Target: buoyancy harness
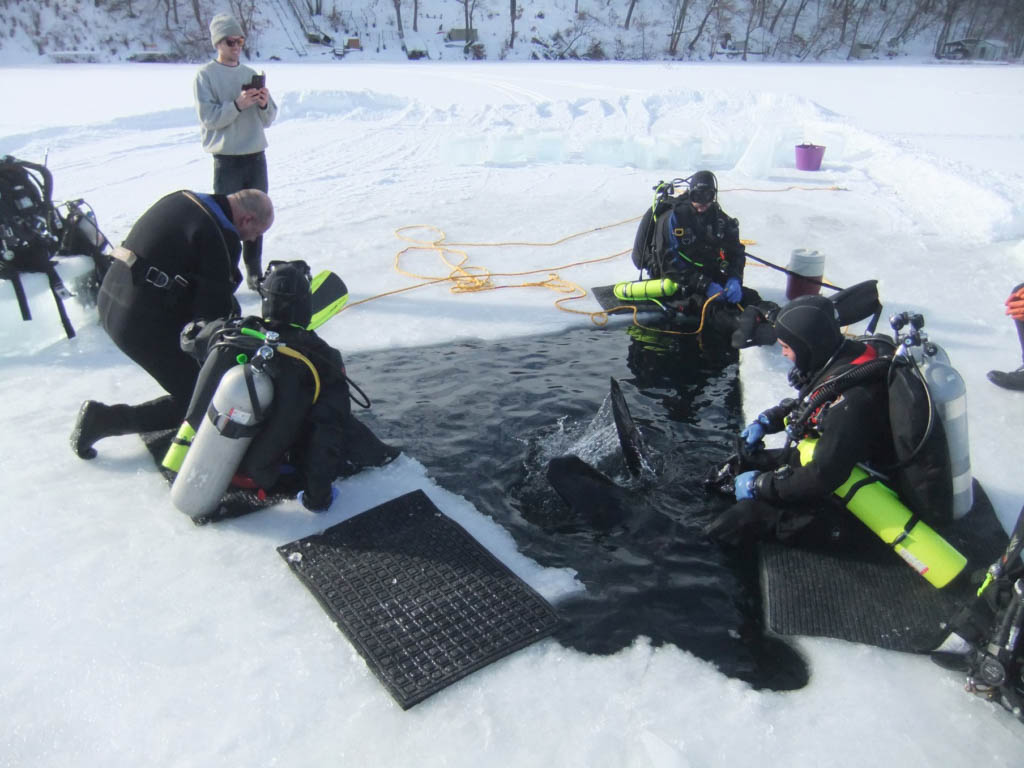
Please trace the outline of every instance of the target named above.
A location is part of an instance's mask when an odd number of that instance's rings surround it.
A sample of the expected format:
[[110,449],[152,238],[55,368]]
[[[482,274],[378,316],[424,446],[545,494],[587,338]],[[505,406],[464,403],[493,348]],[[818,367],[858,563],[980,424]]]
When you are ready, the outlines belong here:
[[[315,365],[306,355],[286,344],[277,332],[269,329],[257,317],[228,320],[211,333],[203,364],[186,418],[163,461],[163,467],[178,472],[172,487],[172,503],[195,520],[214,510],[255,441],[266,439],[271,443],[279,443],[281,452],[286,450],[301,422],[299,415],[318,400],[320,392],[320,376]],[[312,394],[310,402],[298,397],[299,388],[287,385],[280,355],[303,363],[312,376]],[[283,387],[289,396],[281,398],[277,390]]]
[[11,282],[23,321],[32,317],[21,278],[23,274],[40,273],[46,276],[66,337],[73,338],[76,334],[63,301],[77,295],[66,286],[56,269],[58,256],[87,256],[93,260],[93,271],[76,282],[75,288],[84,293],[80,300],[87,305],[95,300],[95,294],[110,261],[108,241],[99,230],[94,212],[82,199],[63,203],[63,213],[53,201],[53,176],[45,164],[37,164],[7,155],[0,158],[0,279]]
[[[919,315],[911,316],[910,331],[901,335],[901,331],[908,323],[906,313],[891,318],[896,336],[875,335],[862,338],[868,350],[840,372],[824,380],[813,381],[803,388],[791,407],[786,428],[788,439],[795,443],[812,433],[827,409],[846,389],[874,379],[884,378],[895,462],[884,466],[870,467],[867,476],[849,491],[851,495],[866,483],[888,481],[915,515],[912,525],[920,516],[932,523],[944,524],[965,513],[971,501],[959,492],[959,485],[970,484],[965,430],[951,441],[944,424],[946,393],[936,393],[921,369],[915,349],[935,355],[937,349],[920,330],[924,322]],[[954,485],[953,464],[966,464],[967,470],[960,470]],[[961,393],[957,408],[957,417],[966,415]],[[960,379],[954,369],[943,363],[950,375]],[[967,481],[960,477],[966,471]]]
[[792,407],[786,428],[787,435],[794,441],[799,441],[810,431],[816,429],[824,413],[831,404],[837,400],[844,391],[865,382],[880,378],[890,369],[891,357],[884,356],[870,340],[865,345],[865,351],[848,363],[848,367],[823,381],[812,383],[800,397],[792,402]]

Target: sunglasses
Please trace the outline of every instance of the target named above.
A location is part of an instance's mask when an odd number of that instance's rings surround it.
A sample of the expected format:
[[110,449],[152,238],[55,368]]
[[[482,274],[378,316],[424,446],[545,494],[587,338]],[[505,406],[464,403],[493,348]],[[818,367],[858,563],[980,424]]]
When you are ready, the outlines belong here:
[[245,38],[224,38],[222,41],[224,44],[230,47],[240,47],[244,44]]

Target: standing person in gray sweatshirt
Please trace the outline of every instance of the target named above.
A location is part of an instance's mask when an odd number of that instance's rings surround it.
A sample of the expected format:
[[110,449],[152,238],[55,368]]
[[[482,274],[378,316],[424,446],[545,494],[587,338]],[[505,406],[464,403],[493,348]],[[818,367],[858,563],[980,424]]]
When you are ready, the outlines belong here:
[[[194,99],[200,123],[203,149],[214,157],[214,194],[229,194],[244,189],[257,189],[267,193],[269,187],[265,150],[268,145],[264,132],[277,116],[277,107],[265,85],[265,77],[239,61],[245,38],[241,25],[231,14],[218,14],[210,22],[211,41],[217,52],[217,58],[200,68],[194,82]],[[262,236],[253,241],[244,243],[243,252],[247,286],[256,291],[262,272]]]

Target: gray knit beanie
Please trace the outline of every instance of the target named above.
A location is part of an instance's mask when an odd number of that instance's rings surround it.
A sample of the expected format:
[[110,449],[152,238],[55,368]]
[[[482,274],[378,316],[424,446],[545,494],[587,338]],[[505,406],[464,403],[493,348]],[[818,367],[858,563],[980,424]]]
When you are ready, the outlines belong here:
[[244,33],[240,24],[233,16],[227,13],[224,13],[214,16],[210,23],[211,44],[215,47],[224,38],[233,36],[238,37],[244,37]]

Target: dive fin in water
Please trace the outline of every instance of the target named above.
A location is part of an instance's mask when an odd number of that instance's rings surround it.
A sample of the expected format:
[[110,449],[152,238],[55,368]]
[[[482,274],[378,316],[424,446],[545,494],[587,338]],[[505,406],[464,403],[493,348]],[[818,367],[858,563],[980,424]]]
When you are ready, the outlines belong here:
[[611,528],[625,518],[626,502],[625,491],[602,473],[574,455],[567,455],[553,459],[548,463],[546,475],[549,482],[561,498],[572,510],[576,519],[586,521],[595,528],[604,529]]
[[631,475],[637,478],[641,473],[644,466],[650,466],[646,458],[644,444],[639,430],[633,420],[620,387],[615,378],[610,378],[610,392],[612,411],[621,448],[626,465]]

